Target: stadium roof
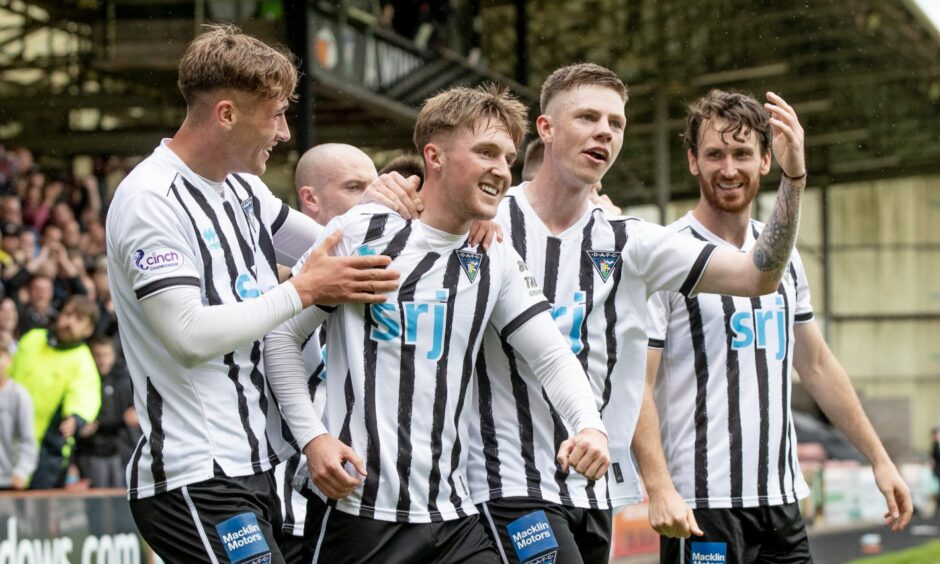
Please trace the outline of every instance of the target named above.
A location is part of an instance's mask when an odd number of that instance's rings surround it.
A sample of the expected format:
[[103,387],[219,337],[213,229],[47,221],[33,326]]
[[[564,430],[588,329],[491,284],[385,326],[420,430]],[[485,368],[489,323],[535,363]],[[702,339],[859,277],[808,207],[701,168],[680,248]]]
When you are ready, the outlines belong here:
[[[467,2],[482,10],[484,68],[452,53],[420,50],[372,24],[367,13],[336,11],[337,2],[309,2],[314,11],[309,57],[324,56],[310,73],[315,83],[311,97],[315,139],[342,141],[379,148],[410,147],[410,126],[422,97],[446,85],[508,79],[520,65],[513,43],[521,32],[527,45],[522,84],[537,85],[552,68],[577,60],[591,59],[616,69],[630,85],[629,124],[622,155],[605,182],[615,200],[630,203],[654,201],[657,185],[668,187],[673,197],[694,196],[680,140],[686,104],[711,88],[734,88],[755,93],[778,91],[796,106],[806,127],[811,185],[938,172],[940,150],[940,32],[930,18],[938,4],[929,0],[833,0],[812,2],[751,0],[572,0],[563,3],[505,0],[485,2]],[[175,63],[210,7],[245,3],[197,0],[0,0],[0,142],[25,145],[48,155],[139,153],[149,151],[158,137],[172,133],[185,112],[175,86]],[[286,43],[283,17],[241,22],[248,32]],[[358,57],[335,58],[349,42],[385,53],[381,68]],[[536,89],[512,83],[518,95],[534,105]],[[527,13],[526,26],[514,26],[514,14]]]

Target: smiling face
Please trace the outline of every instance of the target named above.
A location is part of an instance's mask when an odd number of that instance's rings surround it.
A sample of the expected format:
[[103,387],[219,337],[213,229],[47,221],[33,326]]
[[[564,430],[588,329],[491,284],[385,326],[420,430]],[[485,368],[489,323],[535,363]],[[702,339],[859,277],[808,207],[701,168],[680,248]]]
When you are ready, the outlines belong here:
[[279,143],[291,139],[285,116],[289,101],[285,98],[277,99],[241,94],[233,97],[231,113],[233,117],[229,137],[226,141],[229,145],[233,161],[229,169],[234,172],[243,172],[261,176],[266,170],[266,164],[272,150]]
[[497,207],[511,182],[510,167],[516,159],[516,148],[506,128],[496,121],[488,120],[472,129],[461,128],[426,146],[425,153],[428,165],[440,173],[438,182],[455,223],[466,224],[459,232],[452,226],[454,233],[463,232],[473,220],[490,220],[496,215]]
[[712,119],[702,125],[698,147],[698,154],[688,151],[689,168],[691,173],[698,177],[701,194],[710,207],[717,211],[732,213],[740,213],[748,208],[758,192],[761,177],[769,172],[771,163],[771,153],[761,154],[758,137],[750,130],[741,133],[736,140],[731,133],[720,133],[728,124],[723,119]]
[[625,101],[618,92],[606,86],[596,85],[583,85],[558,93],[549,103],[545,113],[538,118],[537,125],[539,133],[546,146],[546,162],[551,159],[554,173],[561,176],[564,183],[582,187],[592,185],[601,180],[618,155],[622,146],[626,119],[624,111]]

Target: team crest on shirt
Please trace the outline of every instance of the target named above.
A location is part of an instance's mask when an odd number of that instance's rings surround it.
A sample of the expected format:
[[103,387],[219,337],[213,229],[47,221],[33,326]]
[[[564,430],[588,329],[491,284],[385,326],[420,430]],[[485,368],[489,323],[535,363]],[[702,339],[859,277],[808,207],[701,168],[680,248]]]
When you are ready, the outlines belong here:
[[598,273],[603,282],[607,282],[618,263],[621,259],[621,254],[613,251],[599,251],[587,250],[586,253],[591,260],[597,273]]
[[482,254],[469,251],[457,250],[456,253],[461,266],[471,284],[474,282],[478,274],[483,255]]
[[251,229],[257,229],[257,222],[254,213],[254,204],[253,199],[249,196],[244,200],[240,201],[240,205],[244,213]]

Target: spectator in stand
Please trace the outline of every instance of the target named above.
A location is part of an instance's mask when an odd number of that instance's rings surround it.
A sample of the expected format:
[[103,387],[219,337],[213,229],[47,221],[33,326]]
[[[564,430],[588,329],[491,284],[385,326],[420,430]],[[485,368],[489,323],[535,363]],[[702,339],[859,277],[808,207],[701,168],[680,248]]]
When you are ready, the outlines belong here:
[[89,479],[91,487],[126,487],[124,466],[132,450],[136,430],[139,424],[133,401],[133,393],[129,374],[122,358],[118,360],[113,341],[109,338],[100,334],[90,341],[90,346],[101,380],[101,407],[97,419],[85,425],[79,433],[76,448],[76,461],[81,477]]
[[16,351],[17,341],[20,334],[18,330],[18,323],[19,319],[17,307],[13,299],[9,297],[5,297],[0,302],[0,341],[4,346],[0,347],[0,350],[6,350],[12,354]]
[[28,391],[33,401],[35,435],[39,443],[39,460],[30,485],[33,490],[63,487],[75,435],[80,432],[87,422],[96,419],[100,406],[101,383],[92,353],[85,342],[91,335],[97,320],[97,306],[85,296],[72,296],[66,302],[50,329],[35,329],[22,335],[9,375]]
[[22,302],[18,308],[19,326],[19,334],[24,335],[33,329],[46,327],[51,319],[57,314],[56,310],[53,306],[53,280],[47,276],[35,275],[29,281],[26,301]]
[[94,293],[99,310],[99,321],[96,330],[96,334],[103,334],[113,338],[118,334],[118,321],[114,310],[108,278],[107,262],[104,256],[100,255],[96,259],[91,272]]
[[51,211],[51,203],[45,195],[42,185],[30,184],[27,189],[22,206],[22,215],[24,224],[29,226],[37,230],[41,230],[49,218]]
[[26,488],[29,478],[36,466],[36,443],[34,433],[34,425],[33,404],[29,394],[25,388],[9,378],[7,374],[11,363],[11,354],[5,349],[0,347],[0,490],[22,490]]
[[20,200],[18,196],[14,194],[1,197],[3,198],[0,201],[0,221],[5,224],[23,225],[22,208]]

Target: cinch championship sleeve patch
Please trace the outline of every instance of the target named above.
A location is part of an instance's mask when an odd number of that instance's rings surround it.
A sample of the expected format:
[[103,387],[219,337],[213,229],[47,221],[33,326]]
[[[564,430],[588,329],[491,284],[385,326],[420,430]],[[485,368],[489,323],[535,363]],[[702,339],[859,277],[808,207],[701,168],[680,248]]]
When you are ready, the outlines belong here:
[[557,541],[544,511],[539,510],[528,514],[508,524],[507,529],[518,559],[525,564],[554,564],[558,546]]
[[271,559],[270,548],[269,548],[255,514],[251,513],[243,513],[216,525],[216,529],[230,562],[234,564],[269,564]]
[[727,544],[722,542],[691,542],[691,564],[723,564],[727,562]]

